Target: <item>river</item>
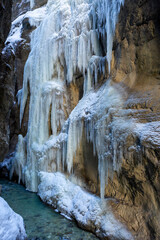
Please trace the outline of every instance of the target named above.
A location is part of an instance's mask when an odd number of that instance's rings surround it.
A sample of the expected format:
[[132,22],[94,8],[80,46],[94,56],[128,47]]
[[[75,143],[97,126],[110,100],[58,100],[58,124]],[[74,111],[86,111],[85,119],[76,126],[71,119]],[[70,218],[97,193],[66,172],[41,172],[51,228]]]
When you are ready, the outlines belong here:
[[5,180],[0,179],[0,185],[2,185],[2,190],[1,195],[8,203],[12,209],[23,217],[26,231],[29,240],[49,240],[47,239],[54,240],[94,240],[99,239],[91,233],[85,231],[79,228],[74,221],[68,220],[58,213],[54,211],[54,209],[44,204],[36,194],[26,191],[24,187],[15,183]]

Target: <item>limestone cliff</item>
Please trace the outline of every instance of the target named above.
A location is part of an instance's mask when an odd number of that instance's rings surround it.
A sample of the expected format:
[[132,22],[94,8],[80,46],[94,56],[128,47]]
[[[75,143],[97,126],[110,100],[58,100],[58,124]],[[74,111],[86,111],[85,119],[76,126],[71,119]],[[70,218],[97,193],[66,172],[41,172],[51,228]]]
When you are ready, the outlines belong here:
[[[116,217],[126,225],[136,239],[158,240],[160,236],[159,220],[160,212],[160,163],[160,56],[160,5],[158,0],[135,0],[115,1],[113,5],[112,1],[93,1],[93,5],[86,1],[70,1],[73,3],[57,1],[13,1],[12,14],[12,28],[2,56],[6,59],[8,70],[3,70],[7,75],[3,76],[5,88],[9,91],[8,80],[12,86],[10,99],[2,94],[2,121],[5,125],[1,131],[7,143],[1,147],[1,158],[2,160],[10,147],[9,153],[14,153],[12,173],[17,174],[27,188],[36,192],[40,181],[37,172],[43,171],[48,172],[62,171],[67,176],[73,175],[84,188],[101,197],[110,198],[110,205]],[[21,33],[17,42],[13,42],[14,29],[20,29]],[[5,115],[10,109],[12,114]],[[33,11],[27,12],[30,8]],[[20,104],[19,110],[18,100]]]
[[[160,101],[159,97],[160,93],[160,63],[159,59],[160,53],[160,17],[159,19],[160,6],[158,1],[125,1],[125,4],[120,13],[114,43],[114,49],[113,53],[114,57],[113,70],[113,79],[126,89],[127,94],[125,100],[123,114],[130,118],[134,118],[136,122],[140,123],[141,129],[137,135],[133,131],[129,133],[124,144],[123,153],[124,158],[120,174],[115,174],[112,182],[110,180],[106,190],[106,195],[117,199],[119,203],[112,203],[116,213],[119,213],[123,220],[128,222],[131,229],[135,230],[136,239],[159,239],[160,233],[159,225],[160,201],[160,188],[159,184],[160,174],[159,164],[160,158],[160,127],[159,123],[160,115]],[[121,135],[125,133],[120,130],[119,133]]]

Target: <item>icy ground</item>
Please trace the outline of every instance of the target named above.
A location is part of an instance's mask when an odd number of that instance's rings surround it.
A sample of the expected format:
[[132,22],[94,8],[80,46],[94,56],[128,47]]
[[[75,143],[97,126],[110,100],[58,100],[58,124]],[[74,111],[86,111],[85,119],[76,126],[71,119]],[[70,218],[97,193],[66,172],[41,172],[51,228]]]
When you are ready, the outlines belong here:
[[117,240],[115,239],[122,240],[132,240],[133,238],[131,234],[127,230],[120,222],[116,220],[108,205],[106,199],[102,202],[100,198],[94,195],[89,194],[83,190],[78,186],[74,184],[62,174],[57,172],[58,173],[53,173],[39,172],[40,181],[39,190],[39,195],[42,200],[62,212],[68,217],[75,219],[81,227],[93,232],[99,237],[107,237],[112,240],[112,239]]
[[21,216],[17,214],[12,210],[4,199],[0,197],[0,240],[21,240],[26,239],[26,234],[25,232],[23,220]]

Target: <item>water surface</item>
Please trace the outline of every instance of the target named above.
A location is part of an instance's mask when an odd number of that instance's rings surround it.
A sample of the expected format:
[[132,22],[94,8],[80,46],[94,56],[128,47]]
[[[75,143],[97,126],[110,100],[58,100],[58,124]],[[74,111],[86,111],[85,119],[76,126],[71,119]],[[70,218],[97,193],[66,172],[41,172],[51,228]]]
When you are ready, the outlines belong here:
[[1,195],[8,203],[12,209],[23,217],[28,238],[28,239],[45,240],[49,240],[47,239],[54,240],[97,240],[98,238],[91,233],[85,231],[77,227],[76,223],[65,218],[58,213],[57,213],[51,208],[43,203],[36,194],[26,191],[24,187],[15,183],[5,180],[0,180],[0,185],[2,185],[2,191]]

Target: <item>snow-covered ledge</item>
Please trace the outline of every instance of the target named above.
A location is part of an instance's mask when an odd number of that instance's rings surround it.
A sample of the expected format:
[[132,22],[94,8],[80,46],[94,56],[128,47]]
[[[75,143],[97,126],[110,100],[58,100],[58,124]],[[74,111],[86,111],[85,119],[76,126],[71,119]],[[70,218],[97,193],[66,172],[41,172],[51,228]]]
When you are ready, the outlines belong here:
[[124,225],[117,220],[116,220],[107,203],[107,201],[103,202],[103,205],[100,198],[87,192],[83,190],[78,186],[69,181],[63,174],[59,173],[52,173],[40,172],[39,174],[40,180],[40,184],[38,190],[39,190],[38,194],[43,201],[57,209],[62,213],[71,218],[75,219],[81,227],[93,232],[99,237],[104,239],[121,240],[132,240],[133,238],[130,232],[126,229]]
[[3,240],[22,240],[26,239],[26,233],[24,227],[23,218],[12,210],[4,199],[0,197],[0,239]]

